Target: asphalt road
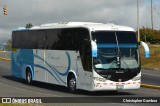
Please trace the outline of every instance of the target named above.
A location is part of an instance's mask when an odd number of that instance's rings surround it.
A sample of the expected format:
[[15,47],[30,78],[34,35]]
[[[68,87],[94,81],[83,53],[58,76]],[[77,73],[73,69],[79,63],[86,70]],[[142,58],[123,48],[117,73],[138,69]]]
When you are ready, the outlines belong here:
[[144,69],[146,70],[142,69],[142,83],[145,84],[149,84],[153,85],[160,86],[160,71],[158,72],[159,71],[155,71]]
[[[93,92],[81,91],[80,89],[79,93],[75,94],[68,93],[68,92],[65,87],[58,86],[51,84],[49,84],[38,82],[33,83],[33,85],[29,85],[25,84],[25,81],[21,80],[11,76],[10,71],[10,62],[8,61],[4,61],[0,60],[0,97],[74,97],[72,98],[74,101],[74,98],[80,97],[79,99],[87,97],[87,100],[93,102],[92,104],[86,104],[89,106],[98,106],[96,105],[104,106],[102,105],[106,106],[106,103],[101,103],[99,104],[95,103],[95,101],[100,102],[105,102],[107,97],[108,98],[114,97],[113,99],[117,97],[125,98],[130,97],[159,97],[160,99],[160,90],[154,89],[145,88],[141,88],[138,90],[129,90],[116,92]],[[160,81],[159,77],[160,73],[154,72],[147,70],[142,70],[142,83],[148,84],[146,83],[153,84],[159,84],[158,82]],[[121,105],[126,106],[130,105],[131,106],[141,106],[144,104],[138,104],[132,103],[128,104],[124,103],[107,103],[107,106],[117,106]],[[155,105],[159,106],[160,104],[157,104],[150,103],[145,105],[149,106],[151,105]],[[84,104],[68,104],[72,106],[78,105],[80,106]],[[101,99],[95,99],[91,97],[97,97]],[[53,105],[53,104],[46,104],[49,105]],[[55,104],[57,106],[60,104]]]

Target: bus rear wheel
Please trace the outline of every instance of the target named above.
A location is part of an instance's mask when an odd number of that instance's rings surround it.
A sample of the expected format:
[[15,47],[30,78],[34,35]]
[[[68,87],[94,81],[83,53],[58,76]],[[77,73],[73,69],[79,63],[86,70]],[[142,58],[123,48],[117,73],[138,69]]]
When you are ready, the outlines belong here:
[[27,70],[26,75],[26,83],[30,85],[32,82],[32,76],[31,71]]
[[74,76],[73,75],[70,79],[69,77],[68,84],[68,88],[71,93],[75,93],[76,91],[76,80]]

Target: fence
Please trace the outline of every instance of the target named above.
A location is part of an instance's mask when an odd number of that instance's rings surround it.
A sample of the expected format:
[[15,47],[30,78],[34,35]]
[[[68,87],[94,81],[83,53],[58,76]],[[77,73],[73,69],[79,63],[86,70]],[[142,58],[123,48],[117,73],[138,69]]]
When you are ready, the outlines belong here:
[[10,59],[10,52],[4,51],[0,51],[0,58],[3,58]]

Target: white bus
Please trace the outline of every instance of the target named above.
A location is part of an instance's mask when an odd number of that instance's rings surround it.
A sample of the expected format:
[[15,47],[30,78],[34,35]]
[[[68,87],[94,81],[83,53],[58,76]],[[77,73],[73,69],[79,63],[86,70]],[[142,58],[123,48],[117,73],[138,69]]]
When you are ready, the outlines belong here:
[[[111,24],[94,23],[86,22],[66,22],[64,23],[56,23],[44,24],[40,26],[36,26],[31,28],[18,28],[12,32],[12,38],[11,69],[12,75],[21,78],[25,79],[28,84],[31,84],[32,81],[38,81],[42,82],[55,84],[63,86],[68,87],[71,92],[75,92],[77,89],[81,89],[90,91],[115,90],[136,89],[140,88],[141,80],[141,71],[139,43],[137,42],[137,38],[135,30],[133,28]],[[146,51],[147,55],[145,56],[149,56],[149,52]]]

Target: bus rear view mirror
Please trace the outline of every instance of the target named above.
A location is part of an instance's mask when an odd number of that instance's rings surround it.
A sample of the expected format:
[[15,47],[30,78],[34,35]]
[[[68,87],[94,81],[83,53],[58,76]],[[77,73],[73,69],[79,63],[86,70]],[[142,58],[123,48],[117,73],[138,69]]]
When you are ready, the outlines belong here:
[[97,46],[96,42],[92,41],[91,40],[92,50],[92,57],[97,57]]
[[147,44],[145,42],[141,41],[141,45],[142,45],[145,51],[145,57],[148,58],[150,57],[150,53],[149,48]]

